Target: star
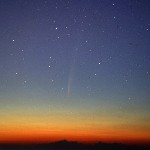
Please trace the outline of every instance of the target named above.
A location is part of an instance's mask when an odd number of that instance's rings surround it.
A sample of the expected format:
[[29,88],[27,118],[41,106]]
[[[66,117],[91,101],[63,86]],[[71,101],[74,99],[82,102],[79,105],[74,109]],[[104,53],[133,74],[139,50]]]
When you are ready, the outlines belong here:
[[52,66],[49,65],[48,67],[50,68]]
[[102,63],[99,62],[98,64],[100,65]]
[[15,74],[18,75],[17,71]]
[[14,42],[16,40],[13,39],[12,41]]
[[59,28],[56,27],[55,29],[57,30]]

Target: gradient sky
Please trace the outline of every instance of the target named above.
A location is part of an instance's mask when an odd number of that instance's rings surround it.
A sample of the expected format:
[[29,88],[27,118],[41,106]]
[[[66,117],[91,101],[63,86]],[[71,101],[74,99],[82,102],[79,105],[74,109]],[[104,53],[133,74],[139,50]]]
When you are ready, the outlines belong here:
[[150,0],[0,0],[0,142],[12,142],[16,141],[37,142],[53,141],[62,139],[82,141],[131,142],[150,142]]

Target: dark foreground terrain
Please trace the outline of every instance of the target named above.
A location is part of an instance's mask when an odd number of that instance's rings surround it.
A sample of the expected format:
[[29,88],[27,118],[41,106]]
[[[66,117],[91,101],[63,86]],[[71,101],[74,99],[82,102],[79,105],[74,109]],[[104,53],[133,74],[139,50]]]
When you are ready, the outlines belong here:
[[99,143],[92,145],[82,144],[75,142],[70,142],[63,140],[65,141],[54,142],[56,143],[44,144],[40,144],[26,145],[22,145],[6,144],[1,144],[0,146],[0,150],[150,150],[150,147],[146,146],[138,146],[119,144],[114,143],[114,144]]

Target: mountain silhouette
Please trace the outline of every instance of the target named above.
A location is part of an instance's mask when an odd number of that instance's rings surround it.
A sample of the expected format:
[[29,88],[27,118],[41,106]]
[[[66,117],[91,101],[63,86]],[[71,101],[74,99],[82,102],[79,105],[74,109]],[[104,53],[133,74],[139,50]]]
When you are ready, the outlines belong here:
[[75,141],[71,141],[71,142],[66,140],[63,140],[52,143],[44,144],[32,144],[28,145],[22,144],[23,145],[13,144],[0,144],[0,150],[149,150],[150,148],[150,146],[138,146],[128,145],[117,143],[105,143],[99,142],[95,144],[85,144],[79,143]]

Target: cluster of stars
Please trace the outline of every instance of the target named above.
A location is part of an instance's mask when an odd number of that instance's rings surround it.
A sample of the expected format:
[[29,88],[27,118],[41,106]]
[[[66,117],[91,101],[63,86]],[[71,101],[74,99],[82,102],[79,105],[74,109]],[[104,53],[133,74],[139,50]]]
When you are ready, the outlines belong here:
[[[48,38],[48,45],[52,45],[49,50],[50,52],[54,49],[55,49],[55,53],[59,53],[57,48],[56,47],[61,44],[61,51],[64,51],[62,55],[66,55],[70,50],[72,52],[71,47],[77,46],[78,47],[77,54],[77,60],[80,59],[80,54],[82,54],[84,50],[89,52],[91,53],[85,54],[87,56],[83,56],[82,61],[80,60],[78,64],[79,65],[85,64],[84,65],[82,65],[86,67],[88,63],[89,65],[88,59],[84,59],[87,57],[88,58],[95,56],[94,57],[98,59],[93,60],[97,65],[90,68],[96,68],[96,70],[91,70],[90,76],[89,78],[91,81],[100,79],[100,73],[104,71],[102,70],[104,67],[109,65],[112,66],[114,65],[113,57],[115,61],[115,58],[120,57],[116,52],[116,56],[112,55],[112,51],[116,51],[117,47],[112,47],[112,50],[108,51],[109,46],[105,43],[110,43],[108,42],[103,42],[102,37],[103,37],[108,40],[110,36],[117,37],[118,41],[121,35],[117,35],[117,34],[121,34],[121,32],[125,32],[124,26],[121,23],[119,24],[112,22],[116,25],[117,29],[117,32],[115,29],[113,25],[112,29],[114,30],[108,32],[108,29],[103,26],[100,18],[99,22],[95,22],[100,24],[99,25],[94,23],[94,22],[95,21],[91,19],[98,17],[97,16],[98,11],[96,9],[93,13],[89,14],[89,12],[84,9],[82,10],[84,11],[80,10],[80,17],[77,16],[73,14],[72,15],[71,19],[70,24],[69,24],[64,21],[61,25],[59,19],[56,17],[46,16],[45,19],[50,28],[53,35],[53,37],[50,37],[51,33],[48,36],[51,38]],[[55,59],[50,56],[49,58],[51,61],[46,62],[48,70],[49,74],[55,72],[53,65]],[[30,50],[25,50],[20,48],[20,49],[22,53],[22,60],[24,63],[24,65],[26,65],[25,60],[27,61],[25,56],[23,55],[28,55],[29,51]],[[112,21],[112,17],[115,20],[121,18],[116,16],[118,15],[114,13],[112,13],[108,18],[108,22],[107,26]],[[91,38],[92,34],[97,34],[93,32],[97,26],[99,27],[97,31],[97,32],[100,31],[97,37],[94,39]],[[57,80],[57,78],[56,80],[57,75],[53,76],[49,76],[49,79],[51,83],[52,83]],[[63,49],[67,49],[67,47],[63,48],[64,43],[62,43],[62,40],[66,42],[69,48],[68,52]],[[126,79],[122,78],[122,85],[125,81],[128,85],[129,78],[128,80],[128,76],[126,76]],[[99,47],[90,46],[93,41],[99,45]],[[113,5],[113,9],[114,11],[116,7],[118,7],[116,3],[112,3],[109,5]],[[22,73],[18,72],[15,72],[15,75],[18,77],[22,76]],[[59,3],[56,2],[56,6],[57,12],[59,9]],[[17,45],[18,39],[17,40],[13,39],[12,42]],[[42,12],[42,8],[38,8],[35,10]],[[24,84],[28,83],[26,78],[26,80],[22,79]],[[46,53],[51,54],[46,49],[44,53]],[[10,55],[15,57],[17,56],[14,56],[13,52],[11,52]],[[92,87],[89,83],[88,88],[92,89]],[[41,50],[39,51],[44,51],[42,47],[39,46]],[[100,55],[99,56],[98,51],[102,53],[104,54]],[[68,10],[69,8],[69,3],[68,1],[67,8]],[[47,0],[45,4],[45,8],[48,3]],[[112,32],[116,33],[113,35],[109,34]],[[149,31],[149,28],[147,26],[146,31]],[[57,68],[57,64],[55,62],[55,68]],[[146,74],[149,74],[149,71],[146,71]],[[61,90],[64,90],[65,87],[62,87]],[[66,39],[66,36],[71,39]],[[125,56],[121,55],[122,59]],[[94,15],[91,17],[90,19],[90,15]],[[57,57],[58,61],[59,63],[59,57],[58,59]],[[101,67],[98,67],[99,64]],[[19,53],[18,56],[19,58]],[[96,61],[99,60],[101,61]]]

